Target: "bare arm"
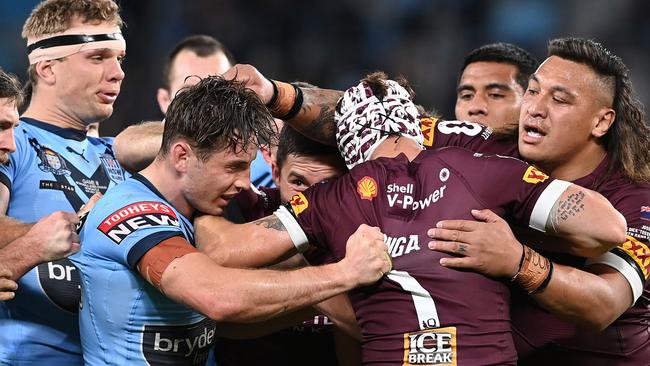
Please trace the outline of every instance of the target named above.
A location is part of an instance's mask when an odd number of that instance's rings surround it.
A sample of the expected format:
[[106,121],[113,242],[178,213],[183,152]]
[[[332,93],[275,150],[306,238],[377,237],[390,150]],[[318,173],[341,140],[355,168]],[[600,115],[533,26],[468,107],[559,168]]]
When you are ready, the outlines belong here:
[[12,278],[12,272],[8,269],[3,267],[1,260],[0,263],[0,301],[5,301],[13,299],[15,296],[15,292],[18,286],[16,282]]
[[[254,270],[226,268],[217,264],[207,256],[197,252],[186,254],[171,260],[162,273],[158,288],[168,297],[218,321],[248,322],[265,320],[278,315],[314,304],[358,286],[374,283],[390,269],[390,264],[385,253],[386,248],[381,231],[362,224],[357,231],[349,238],[346,250],[346,257],[337,263],[318,267],[307,267],[292,271]],[[148,270],[142,268],[157,261],[150,259],[159,250],[165,250],[162,243],[147,252],[140,261],[139,268],[144,277],[157,287],[156,281],[151,279]]]
[[79,251],[79,238],[76,232],[76,225],[79,220],[77,214],[59,211],[41,219],[23,236],[11,242],[0,250],[0,261],[11,273],[11,279],[16,280],[38,264],[63,258]]
[[[597,192],[575,185],[571,184],[554,204],[546,223],[546,233],[565,239],[573,245],[563,250],[572,254],[585,257],[598,256],[621,244],[626,241],[627,224],[625,219],[612,205],[607,199]],[[557,247],[548,249],[558,251],[563,249]]]
[[628,309],[633,303],[633,295],[629,283],[621,273],[614,269],[605,265],[592,265],[583,270],[554,263],[554,272],[547,288],[539,293],[531,295],[542,307],[563,318],[576,323],[585,328],[600,331],[604,329]]
[[[292,118],[286,121],[293,127],[309,138],[331,146],[336,146],[335,133],[335,126],[334,115],[335,107],[343,92],[335,90],[316,88],[301,88],[303,95],[303,103],[298,113]],[[245,82],[247,87],[254,91],[266,105],[270,102],[273,95],[273,86],[269,80],[260,73],[257,69],[250,65],[240,65],[235,66],[223,74],[224,78],[229,79],[236,79]],[[283,116],[273,116],[279,119]]]
[[235,224],[221,217],[205,215],[195,219],[194,225],[197,248],[219,264],[228,267],[245,268],[243,267],[256,268],[266,266],[280,262],[297,253],[289,235],[281,221],[274,215],[269,216],[249,223],[241,224]]
[[7,211],[10,195],[9,189],[4,184],[0,184],[0,226],[2,229],[2,235],[0,235],[0,249],[1,249],[13,241],[24,235],[28,232],[32,225],[21,222],[5,215]]
[[164,128],[164,123],[159,121],[151,121],[131,126],[127,128],[115,137],[114,148],[116,157],[123,168],[132,173],[137,172],[147,167],[154,159],[160,149],[162,141],[162,136]]
[[306,308],[287,313],[277,317],[260,322],[248,323],[220,322],[216,330],[218,335],[222,337],[234,339],[249,339],[261,337],[287,328],[292,326],[301,324],[306,319],[314,317],[319,314],[311,307]]
[[[550,280],[546,288],[539,292],[531,295],[541,306],[558,316],[590,329],[602,330],[623,313],[633,302],[632,290],[629,283],[622,274],[610,267],[603,265],[592,265],[583,270],[554,263]],[[430,236],[436,240],[429,244],[430,249],[456,254],[462,258],[445,258],[441,260],[441,265],[453,268],[471,269],[495,278],[512,278],[518,271],[523,246],[514,236],[507,223],[489,210],[473,212],[475,217],[484,222],[464,221],[464,228],[450,229],[450,221],[440,223],[448,229],[435,228],[429,231]],[[458,220],[454,224],[460,224],[462,220]]]

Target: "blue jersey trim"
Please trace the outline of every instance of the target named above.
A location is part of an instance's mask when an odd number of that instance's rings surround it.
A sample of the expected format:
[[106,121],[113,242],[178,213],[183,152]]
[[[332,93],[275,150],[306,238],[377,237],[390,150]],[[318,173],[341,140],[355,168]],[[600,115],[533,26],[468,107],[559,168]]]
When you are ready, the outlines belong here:
[[173,206],[151,182],[146,178],[139,173],[137,173],[133,175],[132,174],[131,178],[141,183],[165,202],[171,206]]
[[138,241],[129,251],[127,258],[127,262],[129,266],[132,270],[136,270],[136,266],[139,261],[144,254],[158,244],[165,240],[173,237],[180,236],[184,238],[182,233],[178,231],[160,231],[147,236]]
[[60,127],[50,124],[31,118],[24,117],[20,119],[21,121],[39,128],[50,132],[66,139],[70,139],[78,141],[82,141],[87,138],[86,131],[79,130],[71,128],[64,128]]

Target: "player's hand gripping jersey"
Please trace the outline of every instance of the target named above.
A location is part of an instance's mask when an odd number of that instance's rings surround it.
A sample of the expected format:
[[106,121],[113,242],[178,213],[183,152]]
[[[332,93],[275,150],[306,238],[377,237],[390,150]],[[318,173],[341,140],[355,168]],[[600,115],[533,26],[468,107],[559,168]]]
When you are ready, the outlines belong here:
[[[516,356],[510,329],[508,285],[471,272],[463,272],[441,267],[438,259],[449,255],[428,250],[426,231],[438,221],[446,219],[471,219],[470,209],[487,208],[516,222],[543,230],[551,207],[543,202],[554,202],[564,191],[569,183],[552,179],[521,161],[511,158],[478,156],[464,149],[450,148],[424,151],[410,163],[403,154],[391,159],[383,158],[361,164],[347,175],[332,182],[317,185],[293,198],[289,209],[282,208],[276,213],[297,238],[303,233],[318,250],[306,256],[313,263],[336,261],[344,256],[346,240],[360,223],[381,227],[394,265],[393,270],[375,286],[358,289],[349,294],[363,334],[363,364],[411,365],[516,365]],[[300,243],[297,249],[305,251]]]
[[[173,208],[153,186],[142,176],[136,175],[105,195],[89,214],[80,234],[83,245],[81,251],[72,257],[81,274],[83,299],[80,314],[80,322],[84,360],[87,365],[205,365],[215,334],[213,321],[168,298],[143,278],[136,267],[142,256],[150,249],[166,239],[177,236],[184,238],[189,243],[194,243],[192,223]],[[105,345],[112,345],[109,350]]]
[[[103,192],[124,180],[124,174],[112,151],[112,139],[87,137],[84,132],[72,129],[65,129],[31,119],[23,118],[15,130],[16,152],[10,155],[10,162],[6,165],[0,165],[0,180],[10,191],[7,215],[25,222],[34,222],[43,217],[58,210],[76,212],[96,191]],[[18,361],[64,365],[79,364],[81,359],[77,312],[80,297],[79,276],[76,269],[68,259],[41,264],[27,273],[19,280],[19,289],[14,300],[0,303],[0,363]]]
[[[525,295],[515,296],[512,310],[513,324],[519,348],[526,351],[543,346],[553,340],[557,346],[545,351],[550,357],[541,362],[562,360],[571,365],[647,365],[650,358],[650,335],[648,328],[650,321],[650,277],[650,184],[633,184],[617,170],[604,180],[610,157],[606,157],[592,173],[572,182],[598,192],[608,199],[612,204],[626,219],[628,228],[628,241],[599,258],[591,258],[588,263],[605,264],[616,269],[626,277],[633,291],[635,304],[605,330],[597,334],[580,330],[574,325],[559,319],[537,306]],[[519,157],[516,138],[509,139],[495,136],[489,128],[475,123],[460,121],[441,121],[425,118],[422,122],[422,130],[425,136],[425,145],[433,149],[448,146],[458,146],[482,153],[496,153],[510,156]],[[557,262],[583,268],[585,259],[569,256],[551,257]]]

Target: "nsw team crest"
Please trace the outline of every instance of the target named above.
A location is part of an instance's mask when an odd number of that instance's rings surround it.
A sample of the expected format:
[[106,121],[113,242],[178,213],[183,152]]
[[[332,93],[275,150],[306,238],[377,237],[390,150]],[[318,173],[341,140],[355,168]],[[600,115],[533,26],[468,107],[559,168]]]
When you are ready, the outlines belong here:
[[38,165],[39,169],[45,172],[49,172],[55,175],[68,175],[71,173],[67,168],[65,160],[61,157],[58,153],[51,149],[43,146],[40,146],[38,153],[39,158],[41,162]]

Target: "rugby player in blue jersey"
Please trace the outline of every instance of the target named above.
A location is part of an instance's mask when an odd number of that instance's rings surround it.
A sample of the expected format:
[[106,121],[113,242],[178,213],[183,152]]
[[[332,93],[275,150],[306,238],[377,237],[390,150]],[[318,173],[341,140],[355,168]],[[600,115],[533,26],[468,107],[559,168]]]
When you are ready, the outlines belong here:
[[[109,0],[47,0],[36,6],[24,25],[23,36],[26,40],[30,67],[28,71],[32,90],[31,100],[15,131],[16,151],[10,155],[8,163],[0,167],[0,207],[7,216],[0,219],[0,226],[5,227],[14,219],[24,222],[35,222],[57,211],[68,211],[72,217],[67,228],[71,232],[77,211],[97,192],[101,193],[125,179],[124,173],[113,154],[112,139],[86,137],[88,124],[102,121],[110,116],[124,76],[121,66],[126,46],[120,30],[122,23],[116,3]],[[21,277],[15,299],[0,304],[0,365],[80,365],[82,361],[78,322],[78,311],[80,295],[78,271],[68,259],[46,258],[44,262]],[[33,244],[27,243],[21,246],[22,254],[33,248]],[[13,233],[20,235],[29,229],[27,225]],[[41,231],[41,237],[47,237],[55,233]]]

